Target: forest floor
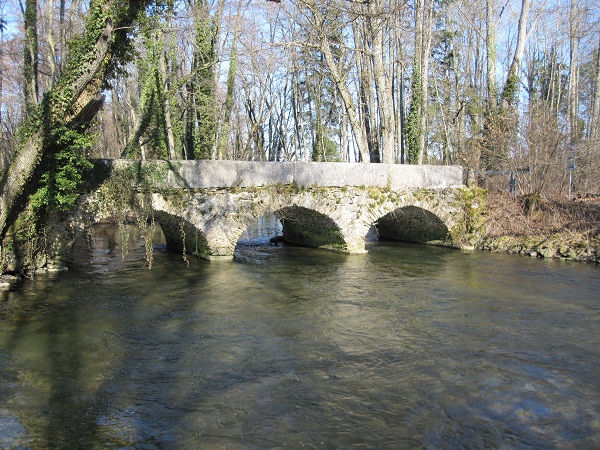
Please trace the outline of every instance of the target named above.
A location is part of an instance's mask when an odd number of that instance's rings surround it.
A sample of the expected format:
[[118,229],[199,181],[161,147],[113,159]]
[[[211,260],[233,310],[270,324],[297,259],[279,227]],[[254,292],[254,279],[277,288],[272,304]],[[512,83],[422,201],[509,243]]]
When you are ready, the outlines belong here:
[[488,197],[488,209],[485,234],[477,247],[485,250],[524,254],[534,257],[559,258],[600,263],[600,195],[579,197],[572,200],[562,199],[544,199],[538,196],[521,197],[513,198],[505,193],[490,193]]

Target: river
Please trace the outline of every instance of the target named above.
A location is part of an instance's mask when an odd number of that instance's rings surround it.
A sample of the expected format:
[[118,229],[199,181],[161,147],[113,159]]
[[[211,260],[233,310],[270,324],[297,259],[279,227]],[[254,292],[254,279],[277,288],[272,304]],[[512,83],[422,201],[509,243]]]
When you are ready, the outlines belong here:
[[367,255],[348,255],[313,249],[282,247],[259,253],[256,263],[211,263],[168,253],[157,247],[152,270],[146,269],[140,241],[131,242],[128,258],[122,262],[118,242],[99,233],[91,255],[64,273],[37,277],[4,294],[0,303],[0,448],[62,448],[264,448],[268,447],[377,448],[596,448],[600,447],[600,267],[585,264],[397,243],[372,243]]

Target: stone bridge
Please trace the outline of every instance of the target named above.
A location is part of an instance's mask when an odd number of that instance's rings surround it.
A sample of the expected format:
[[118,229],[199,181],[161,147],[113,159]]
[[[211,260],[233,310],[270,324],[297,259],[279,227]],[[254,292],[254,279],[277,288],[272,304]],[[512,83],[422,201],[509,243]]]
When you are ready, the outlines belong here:
[[[105,220],[114,215],[114,208],[108,207],[108,190],[118,191],[132,188],[137,200],[162,228],[169,249],[180,251],[185,244],[185,252],[211,259],[231,259],[238,240],[252,224],[267,213],[274,213],[283,224],[283,240],[298,245],[326,248],[351,253],[365,252],[365,237],[374,226],[381,238],[448,245],[457,245],[455,232],[465,220],[460,198],[463,171],[459,166],[428,166],[345,163],[300,163],[221,161],[144,161],[104,160],[96,164],[109,174],[107,180],[114,179],[110,188],[103,185],[85,201],[81,209],[89,222]],[[135,180],[132,186],[126,186],[130,180]],[[114,174],[127,174],[122,179]]]

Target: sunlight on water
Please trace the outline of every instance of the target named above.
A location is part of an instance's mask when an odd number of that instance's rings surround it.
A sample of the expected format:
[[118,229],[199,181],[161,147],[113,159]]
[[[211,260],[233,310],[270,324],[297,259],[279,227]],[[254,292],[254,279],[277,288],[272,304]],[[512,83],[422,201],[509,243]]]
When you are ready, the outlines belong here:
[[[272,250],[265,264],[240,263],[214,264],[192,259],[189,269],[179,255],[168,254],[157,245],[152,271],[145,268],[142,244],[131,238],[128,258],[121,259],[121,238],[101,229],[94,237],[92,251],[82,251],[77,264],[67,273],[37,278],[4,295],[0,307],[0,447],[76,447],[193,448],[336,447],[521,448],[525,447],[596,448],[600,445],[600,270],[597,266],[413,245],[373,243],[367,255],[347,255],[312,249],[281,247]],[[272,220],[250,235],[267,241],[278,222]]]

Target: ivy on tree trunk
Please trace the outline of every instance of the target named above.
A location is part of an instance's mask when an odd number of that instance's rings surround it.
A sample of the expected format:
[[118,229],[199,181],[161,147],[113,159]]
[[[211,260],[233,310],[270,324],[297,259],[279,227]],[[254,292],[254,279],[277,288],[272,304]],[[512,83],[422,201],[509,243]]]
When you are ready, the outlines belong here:
[[[73,149],[85,145],[82,135],[102,105],[101,91],[120,64],[129,57],[131,29],[135,22],[139,11],[149,4],[147,0],[130,1],[116,0],[91,0],[83,34],[70,44],[69,59],[62,74],[53,87],[44,97],[40,105],[34,109],[20,131],[20,145],[2,179],[0,186],[0,234],[4,239],[8,227],[17,216],[16,205],[25,205],[28,199],[19,200],[27,193],[34,193],[30,200],[42,202],[41,207],[57,202],[66,207],[74,202],[81,177],[79,172],[86,167],[80,164],[80,155],[70,154]],[[37,168],[42,170],[42,177],[32,177]]]

